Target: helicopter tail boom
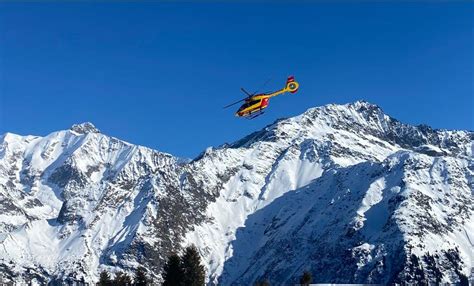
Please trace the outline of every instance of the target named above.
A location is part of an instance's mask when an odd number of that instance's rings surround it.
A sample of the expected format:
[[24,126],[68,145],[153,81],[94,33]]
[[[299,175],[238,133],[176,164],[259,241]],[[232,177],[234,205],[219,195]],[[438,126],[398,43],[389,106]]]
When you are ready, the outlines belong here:
[[268,94],[266,95],[269,97],[273,97],[288,92],[292,93],[292,94],[297,92],[299,87],[299,86],[298,82],[295,81],[294,76],[289,76],[287,79],[286,84],[284,88],[278,91]]

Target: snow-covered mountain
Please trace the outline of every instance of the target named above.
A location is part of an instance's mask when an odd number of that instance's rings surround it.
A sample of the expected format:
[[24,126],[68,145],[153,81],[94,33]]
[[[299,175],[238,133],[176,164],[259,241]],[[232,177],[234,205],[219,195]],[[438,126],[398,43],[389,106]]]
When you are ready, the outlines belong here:
[[102,134],[90,123],[75,125],[69,130],[55,132],[44,137],[4,134],[0,140],[0,278],[7,281],[43,283],[50,281],[96,281],[101,269],[130,271],[143,264],[158,283],[163,262],[171,251],[192,243],[198,246],[206,268],[209,284],[244,285],[266,279],[276,285],[296,282],[305,269],[312,272],[314,282],[389,283],[403,281],[458,282],[469,277],[474,263],[474,132],[434,130],[427,126],[409,126],[385,115],[379,107],[363,101],[343,105],[329,105],[310,109],[298,117],[280,120],[236,142],[208,149],[192,161],[186,162],[170,155],[132,144]]

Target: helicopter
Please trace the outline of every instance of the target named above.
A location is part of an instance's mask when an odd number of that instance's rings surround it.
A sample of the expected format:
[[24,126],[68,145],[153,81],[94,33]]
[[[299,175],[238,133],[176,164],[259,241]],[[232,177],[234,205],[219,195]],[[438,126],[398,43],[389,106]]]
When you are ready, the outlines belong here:
[[224,109],[232,106],[241,102],[246,101],[240,107],[235,114],[237,117],[241,117],[249,119],[253,119],[263,114],[263,110],[268,106],[270,98],[287,92],[294,93],[298,91],[299,86],[298,82],[295,81],[294,76],[289,76],[287,79],[286,84],[284,88],[274,92],[268,93],[262,93],[256,94],[257,92],[251,94],[241,87],[241,91],[247,95],[247,97],[224,107]]

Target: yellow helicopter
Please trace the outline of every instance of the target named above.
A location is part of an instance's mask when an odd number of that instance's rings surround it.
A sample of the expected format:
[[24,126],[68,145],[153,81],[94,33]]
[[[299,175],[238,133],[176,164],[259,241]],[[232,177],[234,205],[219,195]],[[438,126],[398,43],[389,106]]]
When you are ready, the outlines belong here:
[[270,98],[287,92],[294,93],[298,92],[299,84],[295,80],[293,76],[287,78],[286,84],[284,88],[274,92],[270,93],[250,94],[243,88],[240,89],[248,96],[243,99],[228,105],[223,108],[227,108],[243,101],[246,101],[240,107],[235,114],[238,117],[243,117],[248,119],[252,119],[263,114],[263,110],[268,106]]

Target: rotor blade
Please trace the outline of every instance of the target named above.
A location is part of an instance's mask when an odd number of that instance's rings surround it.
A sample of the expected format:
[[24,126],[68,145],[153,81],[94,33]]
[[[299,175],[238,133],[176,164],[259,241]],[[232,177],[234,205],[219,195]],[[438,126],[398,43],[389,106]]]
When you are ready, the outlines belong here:
[[260,89],[261,91],[272,79],[273,78],[268,78],[264,83],[258,90],[253,93],[254,95],[258,93]]
[[243,88],[241,88],[242,93],[243,92],[249,97],[253,96],[253,94],[251,94],[248,92]]
[[241,102],[246,100],[247,99],[242,99],[238,101],[228,105],[222,108],[224,108],[224,109],[234,105]]

